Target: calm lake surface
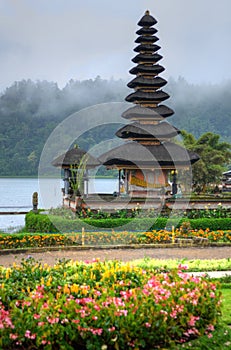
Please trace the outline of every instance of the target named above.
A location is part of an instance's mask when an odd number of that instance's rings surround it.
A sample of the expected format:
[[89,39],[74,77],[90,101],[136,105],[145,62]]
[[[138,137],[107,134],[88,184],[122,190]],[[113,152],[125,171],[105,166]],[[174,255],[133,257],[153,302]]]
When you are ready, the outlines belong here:
[[[62,205],[62,196],[61,189],[63,186],[63,181],[59,179],[44,179],[20,178],[0,178],[0,188],[1,192],[0,201],[0,212],[24,211],[28,211],[32,209],[32,196],[34,192],[38,192],[39,208],[43,208],[48,209],[52,207],[55,208]],[[90,179],[89,184],[89,193],[112,193],[118,190],[118,179]],[[24,226],[25,215],[0,215],[0,230],[11,232],[20,227]]]

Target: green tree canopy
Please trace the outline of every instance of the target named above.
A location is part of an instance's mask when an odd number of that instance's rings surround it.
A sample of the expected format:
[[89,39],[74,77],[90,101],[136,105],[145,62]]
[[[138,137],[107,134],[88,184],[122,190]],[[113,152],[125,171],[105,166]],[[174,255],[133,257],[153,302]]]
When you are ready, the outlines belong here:
[[218,184],[221,180],[222,174],[226,169],[231,159],[231,144],[227,142],[222,142],[220,139],[220,135],[215,134],[211,132],[207,132],[203,134],[197,139],[191,134],[183,130],[182,134],[184,146],[189,150],[196,152],[200,156],[200,160],[194,164],[192,168],[193,174],[193,179],[194,183],[205,186],[209,184]]

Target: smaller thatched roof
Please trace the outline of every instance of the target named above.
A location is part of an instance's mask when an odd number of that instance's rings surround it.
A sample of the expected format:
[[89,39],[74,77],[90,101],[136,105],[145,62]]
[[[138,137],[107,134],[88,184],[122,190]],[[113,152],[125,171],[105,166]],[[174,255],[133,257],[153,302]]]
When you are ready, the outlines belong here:
[[142,107],[138,105],[135,106],[128,109],[124,112],[122,113],[122,117],[125,119],[137,119],[144,120],[146,119],[161,120],[174,114],[174,111],[168,107],[164,105],[158,105],[160,106],[154,108],[146,107]]
[[142,27],[150,27],[156,24],[157,22],[157,21],[154,17],[150,15],[149,11],[147,10],[145,13],[145,14],[140,20],[137,24]]
[[135,47],[134,51],[137,52],[154,52],[158,51],[161,47],[159,45],[151,44],[141,44],[136,47]]
[[84,150],[83,150],[79,148],[74,148],[64,153],[56,158],[52,161],[52,165],[56,167],[68,168],[72,165],[78,167],[81,161],[86,165],[86,168],[93,168],[98,166],[101,164],[98,159],[94,157]]
[[135,34],[142,35],[152,35],[156,33],[157,33],[158,30],[155,28],[153,28],[149,27],[151,28],[145,27],[147,28],[141,28],[135,32],[137,33]]
[[142,64],[138,64],[137,66],[132,68],[129,72],[129,73],[137,75],[139,73],[143,74],[142,73],[150,75],[155,75],[160,73],[164,71],[166,69],[163,66],[159,65],[146,66]]
[[153,64],[157,62],[163,58],[164,57],[157,53],[151,54],[152,53],[148,54],[144,54],[140,53],[141,54],[138,54],[131,60],[135,63],[153,63]]
[[181,131],[170,124],[166,122],[161,122],[155,125],[151,124],[141,124],[137,122],[134,123],[125,125],[116,132],[116,136],[126,139],[129,138],[134,138],[139,139],[146,138],[159,139],[157,140],[171,138],[177,136],[180,132]]
[[138,76],[128,83],[127,85],[129,88],[144,87],[160,88],[167,84],[167,81],[164,79],[160,77],[147,78],[142,76]]
[[169,98],[170,96],[166,93],[160,90],[153,92],[144,92],[140,90],[139,90],[127,96],[125,100],[128,102],[141,101],[146,101],[154,103],[159,103]]
[[160,39],[156,36],[146,36],[148,35],[142,36],[142,35],[138,37],[135,41],[135,43],[144,43],[146,42],[153,43],[159,40]]

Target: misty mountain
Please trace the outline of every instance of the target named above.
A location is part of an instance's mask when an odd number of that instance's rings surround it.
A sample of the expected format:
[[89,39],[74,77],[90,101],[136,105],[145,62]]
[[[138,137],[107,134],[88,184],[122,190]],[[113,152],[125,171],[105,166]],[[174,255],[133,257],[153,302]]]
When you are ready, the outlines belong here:
[[166,90],[172,98],[166,102],[169,106],[174,109],[175,113],[168,121],[176,126],[180,129],[184,129],[193,134],[197,138],[202,134],[209,131],[220,135],[223,140],[231,142],[231,81],[229,80],[225,81],[220,84],[207,84],[199,85],[189,84],[184,78],[179,77],[177,81],[170,79]]
[[[0,145],[1,149],[0,156],[0,176],[23,176],[36,175],[41,152],[48,137],[55,127],[69,115],[86,107],[100,103],[113,102],[123,102],[125,97],[131,92],[126,86],[126,82],[119,80],[104,80],[96,76],[96,78],[82,81],[70,80],[62,90],[55,82],[23,80],[15,83],[4,91],[0,97]],[[185,79],[180,77],[178,80],[170,79],[164,90],[170,94],[171,98],[165,104],[174,109],[175,113],[168,121],[180,129],[184,129],[198,137],[203,133],[209,131],[219,134],[225,140],[231,142],[231,81],[227,81],[219,85],[191,85]],[[103,140],[112,139],[119,125],[111,124],[102,128],[98,127],[85,133],[83,138],[78,140],[78,144],[86,150],[91,146]]]

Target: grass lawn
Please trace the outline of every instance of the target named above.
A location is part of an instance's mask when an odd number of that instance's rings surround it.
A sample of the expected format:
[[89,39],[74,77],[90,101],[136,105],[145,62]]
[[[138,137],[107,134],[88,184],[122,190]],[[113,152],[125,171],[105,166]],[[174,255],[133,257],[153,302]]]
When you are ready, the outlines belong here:
[[222,289],[223,300],[222,311],[222,318],[223,322],[231,326],[231,284],[230,287],[225,289]]

